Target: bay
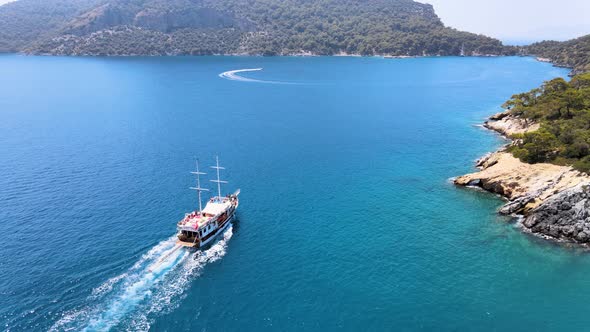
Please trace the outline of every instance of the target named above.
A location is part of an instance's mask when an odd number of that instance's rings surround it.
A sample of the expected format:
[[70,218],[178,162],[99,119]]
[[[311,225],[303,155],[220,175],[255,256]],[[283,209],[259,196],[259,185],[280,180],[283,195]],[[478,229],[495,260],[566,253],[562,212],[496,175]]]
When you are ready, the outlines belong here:
[[[513,222],[495,213],[503,201],[491,194],[454,187],[448,179],[473,170],[473,160],[505,143],[501,138],[477,126],[511,95],[537,86],[544,81],[568,72],[526,57],[468,58],[455,57],[404,59],[321,57],[177,57],[79,58],[5,55],[0,57],[0,321],[5,330],[231,330],[530,330],[583,329],[588,325],[590,256],[583,250],[558,246],[521,233]],[[162,268],[152,272],[150,266],[173,247],[176,222],[197,205],[191,172],[196,156],[207,166],[217,154],[226,170],[227,192],[242,188],[239,220],[214,247],[200,254],[181,251]],[[223,76],[229,70],[262,69]]]

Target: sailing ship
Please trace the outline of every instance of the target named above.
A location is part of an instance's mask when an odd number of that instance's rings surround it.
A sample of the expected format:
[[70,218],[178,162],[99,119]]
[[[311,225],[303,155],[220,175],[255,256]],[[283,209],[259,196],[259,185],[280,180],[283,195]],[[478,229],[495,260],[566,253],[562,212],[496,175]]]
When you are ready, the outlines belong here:
[[200,176],[207,174],[199,171],[199,163],[197,159],[196,164],[196,171],[190,172],[196,176],[196,187],[189,188],[198,192],[199,209],[190,213],[186,213],[184,218],[177,223],[178,231],[178,239],[177,244],[187,247],[196,248],[201,248],[212,242],[218,235],[223,233],[229,226],[234,219],[236,210],[239,204],[238,196],[240,192],[239,189],[232,194],[222,197],[221,192],[221,184],[225,184],[228,182],[220,179],[220,170],[226,169],[219,165],[219,158],[216,156],[216,165],[210,167],[216,170],[217,180],[209,180],[217,184],[217,196],[211,197],[204,208],[202,208],[202,192],[206,192],[210,190],[201,187]]

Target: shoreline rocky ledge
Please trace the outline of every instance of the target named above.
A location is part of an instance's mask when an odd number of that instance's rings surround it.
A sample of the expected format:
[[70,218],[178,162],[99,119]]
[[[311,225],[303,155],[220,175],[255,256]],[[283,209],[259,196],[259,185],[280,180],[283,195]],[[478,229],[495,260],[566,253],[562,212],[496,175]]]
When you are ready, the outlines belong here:
[[[488,154],[477,161],[476,165],[480,171],[458,177],[454,181],[455,185],[466,186],[476,186],[504,197],[509,201],[499,210],[499,214],[520,216],[519,225],[525,231],[549,239],[565,242],[571,242],[581,244],[590,244],[590,176],[575,170],[571,167],[544,163],[530,164],[522,162],[502,149],[496,152]],[[492,116],[484,125],[488,129],[496,131],[508,137],[515,134],[538,130],[540,125],[511,115],[506,111]]]

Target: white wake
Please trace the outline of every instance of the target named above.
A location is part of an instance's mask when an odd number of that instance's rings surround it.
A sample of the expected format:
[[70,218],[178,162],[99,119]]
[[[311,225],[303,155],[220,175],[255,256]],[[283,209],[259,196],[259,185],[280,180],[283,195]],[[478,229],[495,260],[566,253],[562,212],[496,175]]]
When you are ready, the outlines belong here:
[[127,271],[115,277],[111,278],[93,290],[87,301],[90,305],[83,308],[64,313],[59,321],[51,327],[49,331],[107,331],[116,326],[120,325],[127,330],[148,330],[153,317],[159,313],[167,312],[177,307],[190,283],[195,277],[199,276],[206,264],[219,260],[225,255],[228,241],[233,236],[233,230],[231,226],[224,233],[222,238],[207,250],[194,253],[184,248],[178,248],[175,244],[175,237],[162,241],[147,252]]
[[242,69],[227,71],[217,75],[222,78],[232,80],[234,81],[249,82],[265,83],[272,84],[295,84],[290,82],[276,81],[262,80],[244,77],[245,76],[238,75],[239,73],[248,72],[260,71],[264,68],[252,68],[248,69]]

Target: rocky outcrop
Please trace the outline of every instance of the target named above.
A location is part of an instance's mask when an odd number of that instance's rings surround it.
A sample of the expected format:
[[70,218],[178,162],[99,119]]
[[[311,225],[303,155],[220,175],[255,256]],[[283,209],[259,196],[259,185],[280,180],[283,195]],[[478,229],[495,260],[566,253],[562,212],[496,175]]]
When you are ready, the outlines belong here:
[[[524,230],[543,237],[579,243],[590,243],[590,177],[567,166],[560,166],[546,163],[530,164],[522,162],[506,151],[499,151],[488,155],[478,160],[477,166],[481,171],[458,177],[454,180],[455,184],[463,186],[477,186],[505,197],[508,201],[498,212],[502,214],[523,216],[521,223]],[[537,126],[533,123],[527,123],[506,113],[500,113],[492,117],[485,126],[508,136],[515,134],[536,130]]]
[[536,208],[523,220],[522,224],[524,228],[535,234],[540,234],[555,239],[587,244],[590,242],[590,183],[584,182],[576,186],[557,193],[549,198]]
[[569,167],[543,163],[535,164],[524,163],[506,152],[496,152],[478,161],[478,166],[482,169],[478,172],[461,176],[455,179],[455,184],[465,186],[469,185],[478,186],[484,189],[502,195],[510,201],[499,211],[504,214],[527,214],[556,193],[583,183],[590,183],[588,177]]
[[133,13],[128,10],[123,10],[119,7],[108,4],[104,4],[87,12],[73,20],[66,26],[64,30],[67,34],[80,35],[84,35],[116,26],[126,24],[129,20],[133,18]]
[[147,8],[136,14],[133,22],[133,26],[164,32],[170,32],[175,30],[187,28],[204,29],[238,28],[245,31],[254,27],[250,22],[244,19],[239,20],[230,13],[224,12],[209,8],[189,8],[177,10],[171,10],[165,11],[151,8]]
[[147,8],[128,6],[115,5],[107,3],[83,14],[69,23],[64,32],[81,36],[120,26],[126,26],[146,29],[161,32],[171,32],[176,30],[189,28],[196,29],[213,29],[236,28],[246,31],[253,28],[253,24],[245,19],[237,19],[233,14],[211,8],[187,7],[177,8],[173,6],[147,7]]
[[529,120],[517,117],[512,115],[507,111],[493,115],[488,121],[484,122],[484,127],[498,132],[508,137],[509,137],[515,134],[521,134],[527,132],[535,131],[539,129],[540,125]]

